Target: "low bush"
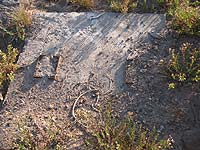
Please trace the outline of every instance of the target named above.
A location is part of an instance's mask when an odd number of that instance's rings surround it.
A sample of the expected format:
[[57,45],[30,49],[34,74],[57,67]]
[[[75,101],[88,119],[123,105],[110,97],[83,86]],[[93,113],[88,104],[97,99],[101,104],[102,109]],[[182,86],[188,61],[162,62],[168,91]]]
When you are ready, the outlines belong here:
[[[86,121],[91,124],[85,128],[83,128],[87,134],[85,136],[86,138],[85,143],[86,149],[93,150],[170,150],[173,146],[173,139],[171,138],[164,140],[159,140],[158,134],[154,127],[151,131],[136,123],[129,117],[123,120],[120,120],[113,116],[111,109],[107,109],[104,113],[100,113],[102,117],[100,120],[93,121],[93,115],[90,119],[88,115],[89,112],[87,112],[82,116],[78,116],[82,119],[79,121]],[[63,150],[67,149],[68,143],[74,136],[70,130],[70,124],[65,123],[62,125],[57,124],[54,120],[50,118],[50,120],[45,122],[42,126],[37,124],[31,117],[27,120],[20,120],[18,124],[18,133],[15,142],[12,146],[20,150],[52,150],[50,149],[59,150]],[[80,113],[84,111],[83,108]]]
[[173,48],[170,52],[170,57],[169,61],[166,61],[162,60],[161,63],[164,67],[164,71],[166,76],[173,82],[169,83],[169,88],[174,88],[178,85],[190,82],[194,82],[199,83],[200,81],[200,49],[198,48],[192,48],[192,45],[188,43],[185,43],[181,45],[180,50],[179,52],[175,52],[175,51]]
[[79,4],[81,6],[88,9],[94,7],[94,1],[92,0],[70,0],[70,2]]
[[10,44],[7,48],[7,52],[5,53],[0,50],[0,85],[1,87],[4,81],[9,81],[14,79],[14,72],[17,70],[18,66],[19,65],[15,64],[16,58],[18,54],[18,50],[15,48],[13,48]]
[[22,40],[24,40],[26,36],[26,31],[28,27],[32,24],[32,17],[30,13],[23,7],[19,7],[12,10],[14,11],[10,13],[11,21],[11,26],[12,32],[14,32],[17,36],[18,37]]
[[126,13],[130,10],[132,10],[136,8],[137,6],[137,2],[133,2],[130,0],[113,0],[109,1],[111,9],[116,12]]
[[24,118],[19,120],[18,121],[17,129],[18,133],[16,136],[16,139],[14,143],[13,142],[13,147],[14,147],[19,150],[63,150],[67,149],[65,142],[68,141],[71,137],[71,133],[68,133],[67,128],[70,126],[66,122],[64,127],[62,127],[55,122],[54,119],[50,118],[45,122],[45,126],[42,126],[36,123],[31,122]]
[[112,116],[111,111],[107,110],[105,114],[103,116],[103,123],[101,124],[96,125],[96,126],[91,134],[91,135],[86,141],[87,148],[90,150],[167,150],[171,148],[172,146],[172,140],[168,139],[169,140],[160,140],[158,139],[158,135],[155,129],[155,127],[151,132],[140,125],[137,125],[132,119],[128,118],[127,118],[123,120],[116,119],[116,118]]
[[11,37],[16,40],[20,39],[21,40],[23,41],[24,40],[26,36],[26,32],[28,28],[32,23],[32,16],[24,7],[20,6],[21,7],[14,8],[14,10],[8,14],[10,15],[6,16],[9,18],[9,22],[5,25],[0,24],[0,30],[4,33],[10,37]]
[[182,34],[199,35],[200,35],[200,11],[198,6],[191,6],[192,4],[187,0],[182,1],[184,2],[180,2],[178,1],[172,5],[170,11],[169,9],[169,14],[173,17],[172,22],[172,28],[175,29],[178,33]]

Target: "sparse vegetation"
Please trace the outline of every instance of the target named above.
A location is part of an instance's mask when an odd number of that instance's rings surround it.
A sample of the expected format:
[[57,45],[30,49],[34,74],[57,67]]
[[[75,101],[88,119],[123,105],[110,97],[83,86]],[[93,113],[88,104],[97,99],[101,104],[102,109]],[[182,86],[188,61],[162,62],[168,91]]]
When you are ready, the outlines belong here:
[[147,0],[143,0],[141,4],[141,7],[144,12],[146,12],[150,10],[148,9],[150,9],[151,12],[152,7],[151,10],[150,7],[151,7],[153,6],[149,6],[147,4]]
[[21,7],[16,8],[11,12],[9,13],[8,17],[10,21],[9,22],[6,26],[0,25],[0,30],[1,30],[7,35],[12,37],[17,40],[17,39],[24,40],[26,36],[26,32],[28,28],[32,23],[32,16],[24,7],[20,6]]
[[50,149],[57,150],[63,150],[67,148],[65,145],[65,142],[70,139],[70,135],[67,133],[66,129],[68,126],[68,124],[64,125],[67,127],[61,127],[58,125],[56,123],[51,117],[46,123],[46,125],[45,126],[41,126],[36,123],[28,123],[28,121],[27,119],[23,120],[19,120],[18,127],[18,135],[16,136],[16,140],[13,145],[13,147],[17,148],[19,150],[52,150]]
[[[112,115],[111,110],[107,109],[103,115],[102,121],[96,121],[89,117],[87,111],[83,116],[82,121],[84,120],[91,123],[90,124],[85,131],[90,135],[86,138],[85,142],[87,149],[96,150],[117,150],[115,149],[124,150],[151,150],[149,149],[156,150],[170,150],[173,146],[173,139],[170,138],[166,140],[159,140],[158,135],[154,127],[151,132],[145,128],[141,125],[137,125],[130,117],[121,121]],[[31,119],[32,123],[26,119],[25,121],[21,119],[18,124],[18,133],[15,142],[12,146],[20,150],[37,150],[44,149],[48,150],[52,149],[57,150],[63,150],[67,148],[67,143],[65,142],[73,138],[66,130],[67,128],[57,125],[55,121],[51,119],[45,126],[41,126]],[[83,108],[80,113],[84,112]]]
[[32,17],[30,13],[23,7],[18,7],[13,10],[10,15],[11,19],[11,29],[13,33],[17,35],[17,37],[21,39],[22,40],[24,40],[26,36],[26,31],[28,27],[32,24]]
[[137,2],[133,2],[129,0],[119,0],[121,1],[117,0],[112,0],[108,3],[110,3],[110,6],[113,11],[117,12],[126,13],[130,10],[132,10],[136,8],[137,6]]
[[173,16],[174,13],[180,2],[180,0],[171,0],[167,1],[165,5],[167,6],[167,13],[172,16]]
[[165,6],[165,0],[157,0],[156,3],[161,7]]
[[[24,7],[18,7],[12,11],[8,17],[10,17],[10,23],[7,28],[2,26],[4,25],[0,25],[0,29],[7,35],[11,37],[17,41],[18,38],[22,40],[24,40],[26,35],[26,29],[31,25],[32,21],[32,17]],[[18,51],[17,49],[12,47],[12,45],[8,45],[7,47],[7,51],[5,53],[1,51],[0,52],[0,85],[1,87],[4,81],[9,81],[14,79],[14,73],[17,69],[18,68],[17,64],[15,64],[18,53]]]
[[[75,121],[81,126],[83,126],[88,136],[85,141],[86,147],[90,150],[169,150],[173,148],[173,141],[171,138],[162,140],[155,128],[151,129],[147,129],[142,125],[135,122],[130,116],[124,119],[120,119],[114,116],[110,107],[108,107],[104,113],[99,113],[99,110],[95,106],[95,110],[97,115],[95,116],[93,111],[78,107],[75,111],[76,115]],[[148,5],[147,0],[143,0],[141,4],[136,0],[108,0],[108,4],[113,11],[125,14],[137,8],[138,8],[143,12],[159,12],[165,10],[171,17],[171,27],[180,34],[186,34],[198,36],[200,35],[200,19],[199,2],[192,3],[187,0],[156,0],[155,5]],[[50,120],[45,126],[41,126],[35,122],[29,126],[26,121],[23,121],[18,124],[18,133],[16,141],[14,143],[14,148],[21,150],[64,150],[68,148],[66,143],[71,137],[66,129],[69,126],[64,127],[57,124],[54,120]],[[170,53],[169,58],[160,61],[164,71],[165,76],[169,79],[168,88],[173,89],[181,85],[188,83],[200,83],[200,49],[188,43],[185,43],[181,45],[180,49],[170,49]],[[26,36],[26,32],[32,23],[32,16],[26,9],[26,7],[21,6],[10,12],[10,23],[8,27],[4,27],[0,24],[0,28],[7,36],[15,38],[17,42],[21,41],[23,42]],[[2,85],[6,82],[12,81],[14,78],[14,74],[18,68],[16,61],[18,53],[18,50],[11,45],[8,45],[6,53],[0,50],[0,90],[2,89]],[[95,5],[94,0],[68,0],[72,3],[88,9],[94,8]],[[51,0],[56,3],[60,0]],[[160,10],[156,8],[163,8]]]
[[[26,36],[26,32],[29,26],[31,25],[32,21],[32,17],[30,13],[21,5],[20,7],[10,9],[10,10],[3,15],[8,18],[4,21],[0,22],[0,35],[3,39],[1,42],[2,46],[0,44],[2,51],[0,51],[0,95],[4,95],[5,96],[9,82],[10,81],[14,79],[14,74],[18,67],[16,63],[15,63],[17,60],[17,56],[19,53],[17,49],[21,49],[24,42],[24,40]],[[15,45],[13,46],[18,48],[13,48],[12,45]],[[6,48],[7,45],[7,50]]]
[[168,139],[169,140],[160,140],[158,139],[158,135],[154,127],[153,131],[149,131],[140,125],[137,125],[132,119],[128,118],[120,121],[120,120],[112,116],[111,112],[108,108],[106,112],[103,116],[103,123],[101,124],[97,124],[90,136],[86,141],[86,144],[89,150],[151,150],[167,150],[171,148],[172,148],[172,140]]
[[172,26],[178,33],[182,34],[199,35],[200,35],[200,14],[199,7],[197,7],[191,6],[191,3],[187,0],[182,1],[184,2],[175,1],[172,6],[170,10],[169,9],[169,13],[172,17],[173,16],[172,22]]
[[180,52],[175,52],[175,50],[173,49],[171,49],[170,54],[170,60],[167,62],[166,62],[162,60],[161,63],[165,68],[165,72],[172,82],[170,83],[169,84],[169,88],[171,89],[175,88],[177,84],[181,84],[190,82],[194,82],[199,83],[200,81],[200,63],[199,65],[200,59],[200,49],[198,48],[192,48],[192,45],[188,43],[184,43],[180,48]]
[[5,53],[0,50],[0,87],[1,87],[4,81],[9,81],[14,79],[14,73],[17,69],[18,67],[16,63],[15,65],[16,58],[18,54],[18,50],[15,48],[14,48],[10,45],[8,45],[7,49],[7,53]]
[[90,8],[94,7],[94,1],[92,0],[70,0],[70,2],[79,4],[81,6],[85,8]]

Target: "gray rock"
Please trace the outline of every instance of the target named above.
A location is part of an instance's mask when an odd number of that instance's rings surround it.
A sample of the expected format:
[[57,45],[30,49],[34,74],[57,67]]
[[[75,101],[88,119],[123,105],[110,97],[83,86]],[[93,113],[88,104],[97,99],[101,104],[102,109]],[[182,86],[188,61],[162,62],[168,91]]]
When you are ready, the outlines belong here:
[[7,23],[8,21],[7,12],[10,11],[15,7],[19,5],[19,1],[17,0],[0,0],[0,24],[4,24],[3,25]]
[[200,129],[198,128],[199,129],[194,129],[187,131],[184,133],[182,138],[183,142],[183,150],[200,150]]
[[19,0],[0,0],[0,4],[4,5],[5,6],[14,6],[19,4]]

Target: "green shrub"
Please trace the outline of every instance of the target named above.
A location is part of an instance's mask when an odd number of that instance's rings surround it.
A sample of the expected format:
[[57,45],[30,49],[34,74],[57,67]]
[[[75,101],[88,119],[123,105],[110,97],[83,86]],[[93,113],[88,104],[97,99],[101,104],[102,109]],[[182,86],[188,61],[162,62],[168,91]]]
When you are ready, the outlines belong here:
[[19,8],[15,8],[10,14],[11,20],[11,24],[13,32],[22,40],[24,40],[26,35],[26,30],[32,23],[32,17],[30,13],[23,7],[17,7]]
[[165,0],[156,0],[156,3],[160,6],[164,6],[165,4]]
[[[134,121],[129,118],[122,120],[117,119],[111,114],[111,110],[107,108],[107,110],[103,116],[103,121],[99,120],[94,121],[93,115],[90,119],[88,115],[89,111],[85,113],[80,121],[91,119],[90,126],[84,131],[89,134],[88,138],[85,140],[86,148],[93,150],[168,150],[172,148],[172,139],[170,138],[166,140],[159,140],[158,135],[155,129],[155,127],[151,132],[140,125],[137,125]],[[16,140],[13,145],[16,148],[20,150],[49,150],[53,149],[56,150],[63,150],[67,149],[67,142],[73,138],[71,131],[65,131],[71,127],[64,124],[64,129],[62,125],[58,125],[55,121],[51,119],[49,123],[45,121],[45,126],[39,126],[35,121],[31,119],[33,121],[28,121],[20,120],[18,124],[18,134]],[[84,109],[80,111],[80,113],[84,111]]]
[[92,131],[91,135],[86,141],[87,148],[90,150],[167,150],[171,148],[172,147],[172,143],[170,139],[166,140],[158,140],[158,135],[154,127],[153,131],[149,131],[141,126],[142,125],[137,125],[134,121],[129,118],[122,120],[117,119],[112,116],[111,111],[107,110],[103,118],[103,124],[101,125],[97,125],[97,127],[93,128],[93,133]]
[[169,84],[169,88],[175,88],[177,84],[181,84],[190,82],[194,82],[199,83],[200,81],[200,49],[194,48],[192,48],[192,45],[188,43],[185,43],[181,45],[179,54],[174,51],[176,50],[171,50],[170,53],[170,60],[165,62],[162,59],[161,64],[165,66],[164,67],[165,73],[170,80],[173,81]]
[[4,26],[0,24],[0,30],[1,30],[8,35],[14,37],[14,39],[17,39],[24,40],[26,36],[26,31],[28,27],[32,24],[32,15],[23,7],[21,6],[16,8],[11,12],[9,13],[8,18],[10,19],[10,23],[9,21],[8,25],[4,25]]
[[65,127],[62,127],[59,125],[51,118],[47,121],[45,122],[45,126],[38,125],[37,123],[30,122],[26,117],[25,121],[24,118],[19,120],[18,121],[17,129],[18,133],[16,136],[16,139],[14,143],[13,142],[13,147],[17,148],[19,150],[64,150],[68,147],[65,146],[66,139],[68,142],[71,136],[66,130],[66,129],[68,126],[67,122],[65,125]]
[[110,6],[113,11],[117,12],[126,13],[130,10],[132,10],[136,8],[137,6],[137,2],[132,2],[129,0],[111,0],[110,2]]
[[18,54],[18,50],[15,48],[13,48],[10,44],[7,48],[7,53],[5,53],[0,50],[0,87],[2,86],[3,82],[9,80],[13,80],[14,78],[14,72],[17,70],[18,66],[19,65],[15,64],[16,58]]
[[166,2],[167,10],[169,15],[173,16],[177,7],[179,6],[180,0],[169,0]]
[[92,0],[70,0],[70,2],[79,4],[81,6],[86,8],[90,8],[94,7],[94,1]]
[[175,4],[174,8],[170,10],[170,13],[173,17],[172,21],[172,25],[173,29],[175,29],[178,33],[182,34],[199,35],[200,35],[200,14],[199,7],[195,7],[191,6],[188,0],[184,0],[184,2],[179,3]]

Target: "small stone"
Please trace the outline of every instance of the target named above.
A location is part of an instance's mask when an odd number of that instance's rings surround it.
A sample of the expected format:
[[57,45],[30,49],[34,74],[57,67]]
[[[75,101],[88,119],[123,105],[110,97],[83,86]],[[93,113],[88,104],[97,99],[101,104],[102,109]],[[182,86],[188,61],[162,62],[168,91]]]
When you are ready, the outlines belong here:
[[10,123],[6,123],[5,127],[8,128],[10,127]]
[[13,119],[11,115],[9,118],[8,116],[8,120],[12,120]]
[[59,107],[54,107],[54,111],[55,109],[57,112],[58,108]]
[[66,104],[65,103],[64,110],[66,110],[70,107],[68,106],[70,105]]
[[165,128],[162,124],[160,127],[160,131],[162,132]]
[[143,73],[147,72],[147,69],[140,69],[140,73]]
[[52,119],[55,123],[58,118],[54,116],[53,118],[52,116]]
[[50,110],[54,108],[54,105],[50,104],[47,109],[48,110]]
[[44,119],[48,119],[49,118],[48,115],[44,115]]
[[127,112],[128,117],[130,117],[134,116],[134,112],[130,111]]

